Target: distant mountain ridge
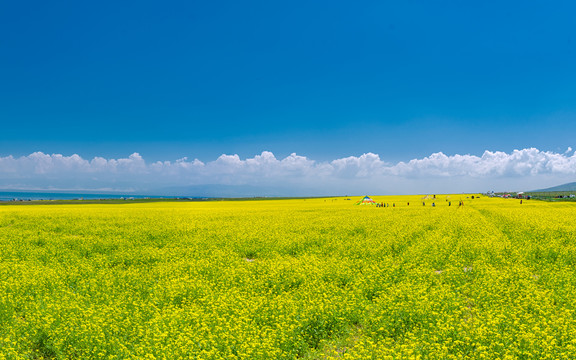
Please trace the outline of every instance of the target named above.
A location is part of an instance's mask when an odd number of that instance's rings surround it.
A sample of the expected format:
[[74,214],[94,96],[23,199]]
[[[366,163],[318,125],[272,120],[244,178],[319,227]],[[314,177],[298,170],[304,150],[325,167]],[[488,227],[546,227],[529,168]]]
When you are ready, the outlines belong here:
[[180,186],[166,187],[149,191],[148,193],[157,195],[168,196],[191,197],[213,197],[217,198],[226,197],[254,197],[259,196],[270,197],[291,196],[290,192],[285,189],[270,187],[247,185],[231,185],[209,184],[208,185]]
[[576,182],[570,182],[572,183],[568,183],[548,188],[530,191],[531,192],[546,192],[565,191],[576,191]]

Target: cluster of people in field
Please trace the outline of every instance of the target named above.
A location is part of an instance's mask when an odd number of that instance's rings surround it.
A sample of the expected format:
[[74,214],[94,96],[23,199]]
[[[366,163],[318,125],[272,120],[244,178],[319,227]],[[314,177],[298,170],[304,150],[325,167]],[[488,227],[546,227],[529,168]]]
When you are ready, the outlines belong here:
[[[357,205],[361,204],[361,203],[365,204],[376,205],[376,207],[396,207],[397,203],[392,203],[376,202],[371,199],[367,196],[364,199],[357,203]],[[430,206],[435,207],[438,205],[437,202],[442,201],[435,195],[427,195],[421,198],[422,206],[427,206],[427,204]],[[446,196],[445,201],[448,206],[452,206],[452,200],[450,196]],[[460,199],[458,202],[458,208],[463,207],[464,205],[464,200]],[[471,195],[466,197],[466,199],[475,199],[475,195]],[[405,202],[406,206],[410,206],[410,202]],[[402,207],[403,203],[398,206]]]
[[[388,203],[379,202],[381,203],[376,203],[376,207],[390,207],[390,204]],[[460,200],[458,204],[458,207],[460,207],[464,206],[464,201]],[[431,205],[432,207],[436,207],[436,203],[432,201]],[[447,199],[446,202],[448,202],[448,206],[451,206],[451,201]],[[426,206],[426,202],[424,200],[421,205]],[[392,203],[392,207],[396,207],[396,203]],[[411,205],[409,204],[411,203],[407,202],[407,206]]]
[[[381,202],[382,203],[376,203],[376,207],[390,207],[390,204],[389,203],[385,203]],[[395,207],[395,203],[394,204],[393,202],[392,207]]]

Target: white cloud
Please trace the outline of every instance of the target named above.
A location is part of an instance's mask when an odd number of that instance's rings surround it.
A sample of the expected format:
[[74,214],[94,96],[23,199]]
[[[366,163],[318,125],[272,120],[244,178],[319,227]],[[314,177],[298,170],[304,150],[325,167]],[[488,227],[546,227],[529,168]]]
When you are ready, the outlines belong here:
[[333,160],[331,164],[334,170],[335,175],[347,177],[368,177],[376,175],[380,175],[389,168],[385,163],[381,161],[379,155],[371,153],[366,153],[358,157],[350,156],[345,158]]
[[12,156],[0,157],[0,187],[9,188],[19,187],[84,189],[91,188],[134,188],[137,192],[172,186],[185,186],[209,184],[232,185],[250,185],[283,188],[285,193],[302,194],[351,193],[356,192],[386,193],[451,192],[488,190],[495,186],[542,187],[568,181],[573,181],[576,174],[576,155],[570,147],[564,154],[530,148],[510,152],[486,151],[480,156],[466,154],[447,155],[440,152],[426,157],[393,164],[383,161],[378,154],[368,153],[358,156],[351,156],[326,162],[319,162],[294,153],[282,159],[267,151],[248,159],[242,159],[237,155],[223,154],[215,160],[206,162],[184,158],[173,161],[146,162],[137,152],[126,158],[110,159],[99,157],[87,160],[76,154],[68,156],[38,152],[17,158]]
[[500,177],[531,176],[549,174],[558,174],[563,175],[576,173],[576,155],[561,154],[543,151],[533,148],[520,150],[515,150],[511,153],[485,151],[482,156],[466,155],[458,155],[448,156],[442,153],[436,153],[422,159],[415,159],[406,163],[402,162],[390,168],[392,174],[404,176],[445,176]]

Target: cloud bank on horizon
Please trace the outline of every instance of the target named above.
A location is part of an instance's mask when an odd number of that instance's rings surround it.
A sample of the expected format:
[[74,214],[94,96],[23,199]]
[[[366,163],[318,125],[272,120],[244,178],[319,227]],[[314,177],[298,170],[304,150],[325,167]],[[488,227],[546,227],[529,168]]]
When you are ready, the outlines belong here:
[[520,190],[528,190],[555,185],[574,180],[576,175],[576,153],[570,148],[564,153],[544,151],[534,148],[528,148],[510,152],[486,151],[480,156],[472,155],[448,155],[438,152],[426,157],[405,162],[392,163],[384,162],[378,154],[371,153],[320,162],[295,154],[279,159],[271,152],[265,151],[251,158],[242,159],[237,155],[222,155],[213,161],[205,162],[185,158],[174,161],[147,162],[136,152],[126,158],[110,159],[98,157],[89,160],[75,154],[70,156],[37,152],[21,157],[0,157],[0,188],[14,190],[35,190],[116,191],[168,195],[199,196],[272,196],[276,195],[291,196],[354,194],[380,194],[443,193]]

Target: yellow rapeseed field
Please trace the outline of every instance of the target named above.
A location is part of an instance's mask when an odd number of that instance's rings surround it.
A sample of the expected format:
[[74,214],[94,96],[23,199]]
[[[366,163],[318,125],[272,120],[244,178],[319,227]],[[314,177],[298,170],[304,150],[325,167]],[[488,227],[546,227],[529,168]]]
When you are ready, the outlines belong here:
[[132,203],[113,205],[13,205],[0,207],[0,359],[298,359],[463,359],[543,359],[576,358],[576,204],[511,200],[463,195],[440,196],[424,200],[419,196],[373,197],[389,207],[353,206],[358,199],[337,198],[293,200]]

